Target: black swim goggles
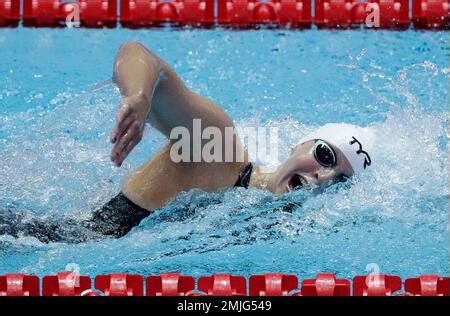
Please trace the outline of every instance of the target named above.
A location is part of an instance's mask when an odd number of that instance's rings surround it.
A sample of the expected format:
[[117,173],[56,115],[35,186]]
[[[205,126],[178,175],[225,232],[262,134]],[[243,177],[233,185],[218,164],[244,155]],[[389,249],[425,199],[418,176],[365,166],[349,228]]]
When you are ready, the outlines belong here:
[[[335,167],[337,162],[336,158],[336,154],[333,148],[329,144],[324,141],[320,139],[315,139],[313,150],[314,156],[316,160],[323,166],[329,168]],[[344,174],[340,174],[333,179],[333,182],[337,183],[340,182],[345,182],[350,178]]]
[[313,140],[315,141],[313,149],[313,153],[316,160],[320,164],[325,167],[330,168],[334,167],[336,164],[336,154],[332,147],[327,143],[324,140],[318,139]]

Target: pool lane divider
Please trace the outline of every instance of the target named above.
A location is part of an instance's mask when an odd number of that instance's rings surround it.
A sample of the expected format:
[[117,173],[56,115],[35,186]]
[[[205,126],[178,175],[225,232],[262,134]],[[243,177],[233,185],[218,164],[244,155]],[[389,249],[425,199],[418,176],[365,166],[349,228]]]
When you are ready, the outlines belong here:
[[227,274],[216,274],[209,276],[202,276],[197,279],[197,287],[195,277],[172,273],[166,273],[146,277],[135,274],[116,273],[95,276],[93,289],[90,277],[77,274],[73,272],[61,272],[54,275],[50,275],[42,277],[42,292],[39,278],[35,275],[17,274],[10,274],[0,275],[0,296],[168,296],[315,296],[449,296],[449,277],[441,277],[437,275],[423,275],[413,278],[407,278],[404,283],[399,276],[380,274],[363,275],[354,277],[352,282],[346,279],[338,279],[333,273],[320,273],[313,279],[307,279],[303,280],[300,288],[297,276],[289,274],[271,273],[250,276],[248,280],[243,276]]
[[[124,27],[131,28],[152,27],[164,25],[175,26],[211,27],[256,28],[263,26],[291,28],[310,28],[313,24],[320,28],[346,29],[351,28],[394,29],[408,29],[411,25],[416,29],[450,29],[449,0],[369,0],[361,2],[357,0],[201,0],[84,0],[77,1],[45,0],[22,0],[23,9],[21,14],[21,0],[0,0],[0,27],[16,27],[21,23],[27,27],[67,27],[66,18],[80,22],[80,26],[93,28],[116,27],[118,22]],[[379,27],[371,27],[366,21],[373,18],[374,9],[379,11]],[[120,17],[118,7],[118,1],[120,1]],[[413,8],[410,16],[410,4]]]

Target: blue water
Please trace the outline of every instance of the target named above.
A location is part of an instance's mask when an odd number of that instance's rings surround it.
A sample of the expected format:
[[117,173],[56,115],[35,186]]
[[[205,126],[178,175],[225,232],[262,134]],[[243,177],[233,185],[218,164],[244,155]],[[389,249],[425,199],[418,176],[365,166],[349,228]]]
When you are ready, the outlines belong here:
[[[142,163],[164,143],[162,136],[148,126],[143,140],[120,169],[113,167],[109,159],[110,145],[108,138],[121,97],[109,80],[115,53],[122,42],[132,40],[142,42],[170,63],[191,89],[216,101],[239,125],[254,124],[278,127],[281,140],[279,151],[284,159],[302,135],[327,122],[348,122],[371,127],[378,137],[371,170],[353,180],[351,185],[332,186],[319,195],[301,191],[278,196],[254,189],[230,189],[223,193],[187,192],[163,209],[156,211],[125,237],[72,245],[57,243],[44,244],[31,237],[0,236],[0,273],[21,272],[42,275],[69,269],[92,275],[111,272],[151,274],[173,271],[195,276],[224,272],[246,275],[268,272],[293,273],[305,279],[325,270],[347,278],[373,271],[374,263],[383,272],[408,277],[426,273],[449,274],[448,204],[449,200],[448,165],[448,129],[449,35],[443,32],[333,31],[291,31],[269,30],[249,31],[209,30],[132,30],[34,29],[0,29],[0,162],[0,209],[17,209],[31,217],[46,219],[70,216],[82,219],[119,192],[124,176]],[[266,212],[288,203],[297,205],[292,212]]]

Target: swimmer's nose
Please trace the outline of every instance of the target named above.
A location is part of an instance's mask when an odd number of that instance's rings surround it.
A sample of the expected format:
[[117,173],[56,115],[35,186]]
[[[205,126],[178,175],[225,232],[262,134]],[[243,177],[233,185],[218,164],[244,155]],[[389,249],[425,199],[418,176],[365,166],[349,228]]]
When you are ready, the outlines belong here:
[[322,170],[319,170],[313,173],[312,178],[315,185],[316,183],[316,185],[325,183],[333,179],[335,175],[335,171],[330,169],[331,170],[327,170],[323,168],[320,169]]

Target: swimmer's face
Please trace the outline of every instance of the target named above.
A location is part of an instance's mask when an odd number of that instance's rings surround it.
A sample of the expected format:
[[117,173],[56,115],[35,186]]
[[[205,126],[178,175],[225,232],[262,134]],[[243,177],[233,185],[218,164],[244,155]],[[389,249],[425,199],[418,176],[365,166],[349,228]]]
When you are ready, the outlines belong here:
[[342,152],[336,147],[321,140],[312,140],[299,145],[292,149],[291,156],[274,173],[268,182],[267,188],[274,193],[285,193],[297,189],[305,187],[312,187],[332,183],[334,180],[353,176],[353,170],[350,164]]

